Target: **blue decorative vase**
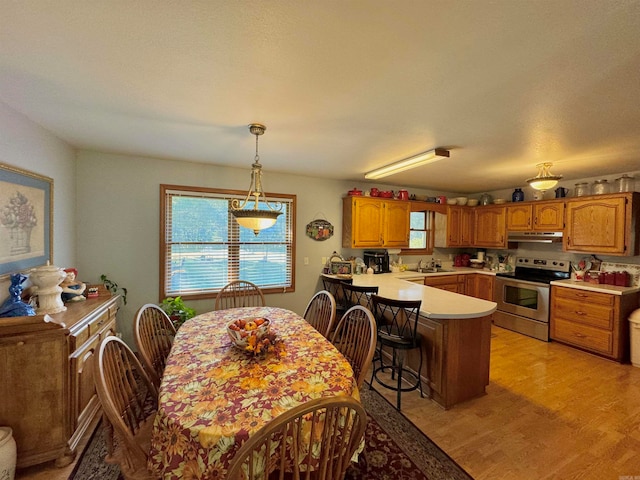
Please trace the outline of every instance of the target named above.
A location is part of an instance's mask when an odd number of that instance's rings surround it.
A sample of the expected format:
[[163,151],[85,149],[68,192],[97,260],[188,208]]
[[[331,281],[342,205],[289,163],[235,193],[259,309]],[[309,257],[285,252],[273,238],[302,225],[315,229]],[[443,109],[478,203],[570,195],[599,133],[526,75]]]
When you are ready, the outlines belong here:
[[512,194],[512,201],[515,202],[519,202],[524,201],[524,193],[521,188],[516,188]]
[[34,316],[36,314],[34,308],[21,300],[22,284],[27,278],[25,275],[18,273],[10,275],[11,284],[9,290],[10,295],[0,306],[0,317]]

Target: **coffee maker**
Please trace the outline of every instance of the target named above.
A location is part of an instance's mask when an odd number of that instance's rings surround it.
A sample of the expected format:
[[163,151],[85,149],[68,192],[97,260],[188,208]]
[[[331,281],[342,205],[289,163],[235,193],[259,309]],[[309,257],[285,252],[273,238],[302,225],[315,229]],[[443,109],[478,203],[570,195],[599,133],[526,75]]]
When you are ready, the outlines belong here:
[[389,254],[385,251],[365,251],[363,261],[364,259],[365,266],[373,269],[374,274],[386,273],[390,273],[389,264]]

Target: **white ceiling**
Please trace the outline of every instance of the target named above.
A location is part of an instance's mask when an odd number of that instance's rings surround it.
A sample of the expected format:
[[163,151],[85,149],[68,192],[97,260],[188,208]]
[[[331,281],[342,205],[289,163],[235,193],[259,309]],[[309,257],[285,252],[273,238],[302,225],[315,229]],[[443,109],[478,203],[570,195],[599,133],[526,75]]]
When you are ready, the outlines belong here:
[[360,181],[369,170],[435,147],[450,148],[451,158],[390,178],[383,183],[468,193],[520,186],[536,172],[535,165],[546,160],[555,163],[552,171],[568,180],[637,170],[640,163],[640,0],[312,0],[228,1],[128,0],[0,0],[0,100],[78,148],[250,168],[256,144],[246,125],[253,122],[265,123],[268,131],[260,139],[260,156],[267,175],[278,171]]

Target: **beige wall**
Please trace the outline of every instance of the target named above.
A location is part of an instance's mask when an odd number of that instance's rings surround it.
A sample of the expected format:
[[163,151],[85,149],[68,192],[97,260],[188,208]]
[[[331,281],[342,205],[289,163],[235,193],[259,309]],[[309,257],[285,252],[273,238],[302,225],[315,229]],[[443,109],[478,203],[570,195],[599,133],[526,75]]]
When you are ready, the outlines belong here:
[[[76,260],[76,224],[75,220],[76,194],[75,153],[73,148],[24,116],[0,101],[0,162],[52,178],[54,182],[53,260],[56,265],[63,266],[75,265]],[[0,302],[8,296],[8,279],[0,280]]]

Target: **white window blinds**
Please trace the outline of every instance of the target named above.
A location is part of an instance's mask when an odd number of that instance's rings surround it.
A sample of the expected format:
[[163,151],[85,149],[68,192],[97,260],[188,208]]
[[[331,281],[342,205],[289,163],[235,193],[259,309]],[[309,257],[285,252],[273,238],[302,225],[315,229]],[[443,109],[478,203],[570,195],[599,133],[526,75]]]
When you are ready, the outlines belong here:
[[225,285],[231,281],[239,279],[251,281],[266,291],[292,291],[294,286],[293,260],[294,256],[294,237],[295,195],[267,195],[268,200],[283,202],[283,212],[273,227],[263,230],[256,236],[253,231],[239,227],[230,211],[230,201],[234,198],[244,198],[243,194],[236,191],[169,186],[162,185],[161,190],[162,213],[161,266],[162,295],[198,298],[212,297]]

